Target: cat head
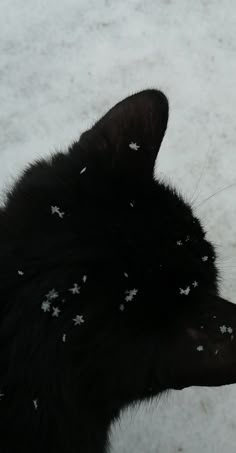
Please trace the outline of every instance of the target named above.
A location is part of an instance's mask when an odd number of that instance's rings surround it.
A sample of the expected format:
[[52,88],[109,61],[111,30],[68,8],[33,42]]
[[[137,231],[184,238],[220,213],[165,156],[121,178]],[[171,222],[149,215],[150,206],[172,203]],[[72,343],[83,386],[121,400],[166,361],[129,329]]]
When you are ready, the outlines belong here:
[[111,387],[120,395],[126,394],[127,398],[141,398],[168,388],[179,389],[194,385],[212,386],[233,383],[236,379],[236,307],[219,296],[218,283],[219,279],[214,246],[206,239],[204,230],[199,220],[194,216],[191,206],[173,188],[154,179],[154,165],[166,130],[168,119],[168,100],[161,91],[147,90],[129,97],[119,103],[89,130],[82,135],[79,142],[73,145],[70,151],[72,157],[79,160],[80,170],[79,180],[80,218],[78,227],[94,255],[96,288],[93,301],[94,326],[100,324],[102,339],[106,338],[101,347],[102,356],[97,355],[98,365],[109,378]]
[[[147,90],[128,97],[114,107],[76,142],[70,148],[67,154],[58,153],[50,161],[42,161],[33,165],[24,175],[9,196],[2,220],[7,236],[8,243],[17,238],[15,247],[3,269],[8,268],[8,287],[2,278],[3,298],[9,297],[9,292],[17,288],[17,301],[22,300],[15,311],[16,327],[22,325],[16,319],[27,320],[27,330],[21,329],[16,345],[18,361],[12,360],[12,376],[17,376],[16,365],[25,361],[29,349],[30,364],[23,369],[36,377],[39,387],[44,387],[42,381],[58,371],[63,374],[64,392],[73,392],[66,400],[73,402],[76,394],[79,399],[78,408],[84,403],[93,410],[105,407],[119,408],[132,401],[155,395],[167,389],[179,389],[195,385],[217,386],[236,382],[236,306],[219,296],[219,278],[214,247],[206,238],[204,229],[187,201],[170,186],[154,179],[154,165],[166,130],[168,118],[168,101],[164,94],[155,90]],[[43,297],[54,287],[60,296],[64,292],[67,300],[65,304],[57,298],[55,304],[60,307],[60,312],[51,314],[49,305],[42,305]],[[22,262],[24,275],[15,274],[17,283],[13,282],[12,266]],[[34,353],[40,338],[41,354]],[[35,295],[35,280],[38,291]],[[70,287],[74,281],[78,286]]]

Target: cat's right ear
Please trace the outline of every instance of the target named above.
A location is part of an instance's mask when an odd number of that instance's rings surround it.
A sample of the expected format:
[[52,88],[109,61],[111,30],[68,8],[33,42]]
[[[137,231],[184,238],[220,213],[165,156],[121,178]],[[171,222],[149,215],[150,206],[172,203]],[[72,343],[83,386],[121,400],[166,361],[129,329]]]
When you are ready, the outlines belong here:
[[152,180],[155,161],[157,155],[166,130],[168,119],[168,102],[166,97],[161,91],[155,90],[146,90],[129,97],[118,103],[89,130],[82,135],[79,142],[81,156],[83,161],[81,165],[87,169],[87,174],[91,172],[96,181],[105,181],[110,178],[114,184],[125,184],[128,182],[133,187],[142,185],[146,182]]

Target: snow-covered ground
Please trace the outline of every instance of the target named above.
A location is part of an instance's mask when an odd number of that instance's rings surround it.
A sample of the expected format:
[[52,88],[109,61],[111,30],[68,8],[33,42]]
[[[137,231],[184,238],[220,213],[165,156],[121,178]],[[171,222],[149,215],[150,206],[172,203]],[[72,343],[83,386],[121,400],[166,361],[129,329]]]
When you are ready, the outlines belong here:
[[[236,2],[232,0],[151,0],[147,1],[131,0],[0,0],[0,188],[3,192],[25,165],[36,157],[44,156],[59,148],[63,148],[117,101],[129,94],[147,87],[162,88],[170,100],[170,115],[169,128],[158,159],[157,172],[170,180],[190,198],[196,198],[196,205],[220,189],[236,182],[236,87]],[[236,385],[217,389],[195,388],[171,393],[151,406],[143,404],[138,408],[127,411],[111,431],[112,446],[111,453],[200,453],[236,453]],[[207,228],[210,238],[217,244],[223,273],[222,295],[236,301],[236,185],[218,193],[196,209]]]

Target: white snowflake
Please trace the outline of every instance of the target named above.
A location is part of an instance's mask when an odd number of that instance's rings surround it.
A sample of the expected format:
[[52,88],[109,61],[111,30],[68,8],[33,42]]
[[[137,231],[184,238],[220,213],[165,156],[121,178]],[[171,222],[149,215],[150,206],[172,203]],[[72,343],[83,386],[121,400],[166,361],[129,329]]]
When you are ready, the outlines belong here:
[[64,333],[62,337],[62,341],[65,342],[66,342],[66,334]]
[[42,302],[41,307],[44,312],[49,312],[51,307],[50,308],[50,303],[47,299],[46,301]]
[[128,273],[125,272],[124,275],[127,279],[128,277]]
[[77,316],[73,319],[74,323],[75,326],[79,325],[83,323],[84,323],[83,315],[75,315]]
[[83,283],[86,283],[87,279],[87,275],[85,275],[82,277]]
[[21,270],[18,270],[18,275],[23,276],[24,274],[25,273]]
[[57,307],[52,307],[53,312],[52,315],[54,317],[58,317],[60,313],[61,310]]
[[202,350],[203,352],[204,348],[202,345],[200,345],[196,348],[197,350],[197,351],[201,352]]
[[183,244],[184,243],[180,240],[179,240],[175,243],[179,246],[182,246]]
[[33,404],[36,411],[38,408],[38,401],[36,398],[34,401],[33,399]]
[[140,147],[137,143],[132,142],[129,144],[129,148],[133,150],[137,151]]
[[187,296],[190,292],[190,287],[189,286],[185,288],[187,289],[185,289],[179,288],[179,291],[181,295],[186,295]]
[[138,291],[137,289],[133,289],[129,290],[126,290],[125,293],[125,301],[127,302],[132,301],[135,296],[137,295]]
[[124,311],[125,307],[124,304],[120,304],[120,308],[119,306],[120,310],[120,311]]
[[230,337],[232,342],[234,339],[234,335],[230,335],[232,336]]
[[63,211],[62,212],[58,206],[51,206],[51,213],[54,214],[59,214],[57,215],[61,218],[63,218],[63,217],[65,213]]
[[49,300],[52,300],[57,298],[58,296],[58,292],[56,292],[54,288],[47,293],[49,294],[46,294],[46,298]]
[[218,348],[215,352],[215,355],[217,355],[219,351]]
[[192,285],[194,288],[198,287],[198,283],[199,282],[195,281],[192,283]]
[[227,331],[228,331],[229,334],[232,334],[233,332],[233,328],[232,327],[228,327]]
[[213,319],[216,319],[216,316],[214,314]]
[[202,261],[206,262],[208,260],[208,256],[203,256],[202,259]]
[[80,174],[82,174],[86,171],[87,167],[84,167],[80,172]]
[[222,334],[226,333],[227,332],[227,328],[224,324],[223,326],[220,326],[220,330]]
[[68,290],[74,295],[77,294],[80,294],[80,288],[77,283],[74,283],[73,287]]
[[130,205],[133,209],[134,205],[134,201],[132,201],[131,203],[130,201]]
[[188,235],[185,240],[187,243],[190,239],[190,236]]

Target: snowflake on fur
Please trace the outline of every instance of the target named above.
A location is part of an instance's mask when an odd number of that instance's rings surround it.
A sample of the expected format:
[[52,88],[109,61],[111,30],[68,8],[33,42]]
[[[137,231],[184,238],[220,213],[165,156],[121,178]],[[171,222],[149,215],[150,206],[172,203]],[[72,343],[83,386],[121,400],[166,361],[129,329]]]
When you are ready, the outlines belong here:
[[188,286],[187,285],[186,289],[179,288],[179,291],[181,295],[187,295],[185,296],[189,295],[190,291],[190,287]]
[[74,323],[75,326],[80,325],[83,323],[84,323],[83,315],[75,315],[77,316],[73,319]]
[[41,307],[42,309],[45,313],[50,311],[51,305],[50,307],[51,303],[47,300],[43,302],[42,301]]
[[61,218],[63,218],[63,217],[65,214],[63,211],[62,212],[58,206],[51,206],[51,212],[53,215],[56,214]]
[[54,317],[58,317],[60,313],[61,310],[57,307],[52,307],[53,312],[52,315]]
[[73,287],[68,290],[74,295],[79,294],[80,294],[80,288],[77,283],[74,283]]
[[126,290],[125,293],[125,301],[127,302],[132,301],[135,296],[137,295],[138,291],[137,289],[133,289],[129,290]]
[[208,256],[203,256],[202,258],[202,262],[203,260],[204,262],[208,261]]
[[197,351],[201,352],[202,350],[203,352],[204,348],[202,345],[200,345],[196,348],[197,350]]
[[47,293],[49,294],[46,294],[46,298],[49,300],[52,300],[58,298],[59,294],[58,296],[58,292],[56,292],[56,291],[54,288]]
[[36,398],[34,401],[33,399],[33,404],[36,411],[38,408],[38,401]]
[[137,151],[140,147],[137,143],[132,142],[129,144],[129,148],[133,150]]

